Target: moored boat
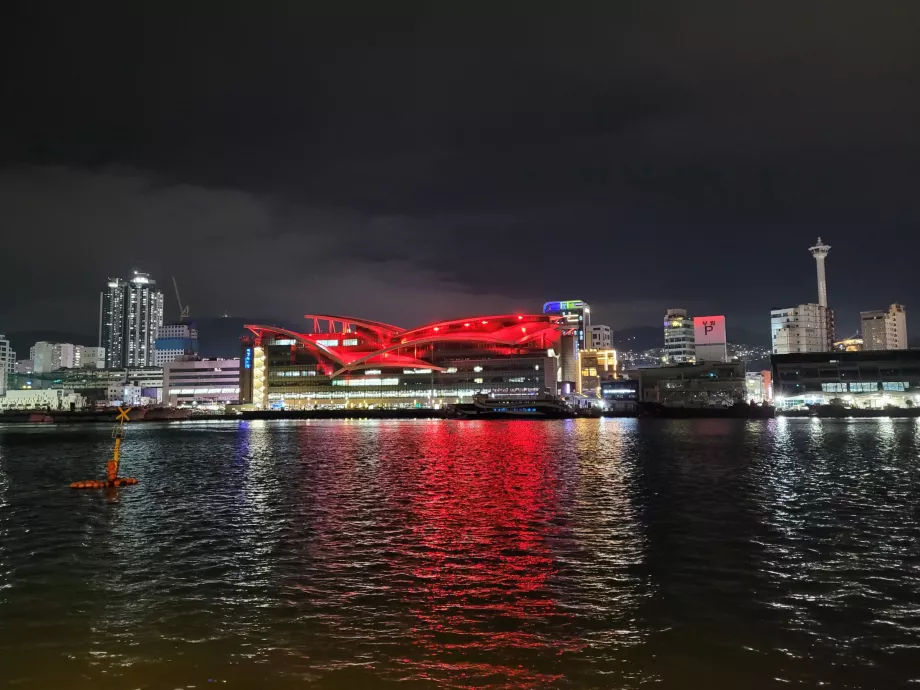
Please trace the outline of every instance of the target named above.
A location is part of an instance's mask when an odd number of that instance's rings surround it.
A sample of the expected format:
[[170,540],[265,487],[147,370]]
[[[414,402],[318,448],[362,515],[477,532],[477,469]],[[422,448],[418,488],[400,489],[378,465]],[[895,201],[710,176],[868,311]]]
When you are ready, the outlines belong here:
[[575,417],[575,412],[563,399],[546,392],[536,396],[523,398],[519,397],[493,397],[483,394],[474,395],[472,403],[454,405],[450,410],[453,416],[459,418],[492,419],[554,419]]

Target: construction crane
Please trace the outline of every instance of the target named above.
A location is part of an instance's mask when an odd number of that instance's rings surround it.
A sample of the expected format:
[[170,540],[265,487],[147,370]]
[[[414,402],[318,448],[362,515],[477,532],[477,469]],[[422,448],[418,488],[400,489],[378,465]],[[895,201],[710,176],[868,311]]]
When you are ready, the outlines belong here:
[[178,305],[179,309],[179,320],[183,321],[188,318],[190,313],[190,309],[189,305],[182,306],[181,299],[177,282],[173,275],[172,279],[174,286]]

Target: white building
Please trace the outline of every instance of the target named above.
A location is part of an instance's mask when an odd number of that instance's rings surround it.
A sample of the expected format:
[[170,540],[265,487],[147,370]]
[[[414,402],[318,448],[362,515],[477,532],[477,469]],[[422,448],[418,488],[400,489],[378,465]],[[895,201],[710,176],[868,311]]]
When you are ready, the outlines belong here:
[[772,350],[774,354],[784,354],[832,351],[834,338],[833,313],[828,308],[817,304],[803,304],[791,308],[771,310]]
[[908,349],[905,308],[899,304],[892,304],[888,310],[861,311],[861,325],[864,350],[901,350]]
[[229,404],[238,402],[240,397],[240,359],[206,359],[200,360],[173,361],[165,365],[163,377],[163,399],[165,403],[174,406]]
[[105,347],[91,347],[90,346],[77,346],[76,355],[76,367],[81,368],[91,368],[100,369],[105,368]]
[[0,334],[0,396],[5,395],[7,388],[7,374],[14,372],[16,361],[16,353],[11,349],[9,340],[4,335]]
[[611,337],[611,327],[604,325],[592,325],[590,328],[591,339],[590,337],[590,349],[597,350],[606,350],[611,349],[612,338]]
[[197,329],[193,325],[185,323],[163,325],[159,330],[159,335],[155,342],[154,357],[154,366],[164,366],[168,363],[178,359],[187,358],[197,358],[199,350]]
[[28,359],[16,361],[14,366],[13,373],[20,374],[33,374],[34,366],[32,360]]
[[5,396],[0,397],[0,410],[50,410],[57,411],[62,410],[83,409],[85,401],[83,397],[72,390],[60,389],[32,389],[28,390],[8,390]]
[[77,368],[79,346],[69,343],[59,343],[40,341],[30,348],[30,359],[33,361],[33,373],[47,373],[63,369]]
[[156,282],[146,274],[135,271],[131,280],[109,279],[106,290],[100,294],[99,346],[105,348],[107,368],[150,366],[154,363],[154,345],[163,322],[163,293],[155,289]]
[[696,358],[694,326],[694,319],[688,316],[685,309],[669,309],[666,314],[664,322],[664,362],[671,364],[695,362]]

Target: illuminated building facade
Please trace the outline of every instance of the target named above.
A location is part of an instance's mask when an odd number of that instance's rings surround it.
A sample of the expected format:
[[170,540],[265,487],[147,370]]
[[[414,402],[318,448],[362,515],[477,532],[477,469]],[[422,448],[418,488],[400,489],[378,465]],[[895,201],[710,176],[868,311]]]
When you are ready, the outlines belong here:
[[105,348],[105,366],[109,368],[153,366],[155,360],[154,355],[155,344],[159,330],[163,323],[163,295],[156,287],[156,282],[147,274],[135,272],[129,282],[116,278],[108,281],[106,290],[100,294],[99,346]]
[[514,314],[443,321],[408,330],[388,324],[340,316],[306,315],[313,329],[307,334],[267,325],[247,325],[253,336],[244,341],[240,359],[240,401],[257,408],[369,407],[432,407],[470,401],[475,393],[526,397],[557,389],[557,352],[563,336],[574,331],[559,314],[523,315]]
[[592,349],[592,340],[591,314],[589,305],[581,300],[568,300],[566,301],[555,301],[544,303],[543,310],[544,315],[557,315],[563,317],[565,324],[574,329],[574,334],[578,344],[578,350]]
[[912,407],[920,405],[920,350],[892,350],[888,351],[872,351],[809,353],[775,355],[771,357],[775,404],[781,408],[826,404],[836,401],[848,406],[861,408]]
[[664,359],[667,364],[691,363],[696,361],[696,347],[695,342],[694,319],[688,315],[685,309],[669,309],[666,313],[664,323]]
[[213,359],[190,359],[167,362],[163,369],[163,401],[172,406],[201,406],[218,407],[222,405],[239,402],[239,379],[241,368],[239,360]]

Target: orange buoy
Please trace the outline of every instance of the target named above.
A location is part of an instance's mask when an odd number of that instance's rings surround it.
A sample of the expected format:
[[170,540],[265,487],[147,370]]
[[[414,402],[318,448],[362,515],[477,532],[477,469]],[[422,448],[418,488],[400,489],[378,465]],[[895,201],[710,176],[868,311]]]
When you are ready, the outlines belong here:
[[112,458],[106,464],[106,480],[87,480],[70,483],[70,488],[89,489],[111,488],[137,484],[138,480],[134,478],[117,477],[120,461],[120,449],[121,441],[125,435],[124,423],[128,421],[128,413],[131,408],[124,408],[119,407],[117,420],[119,424],[114,427],[112,435],[115,440]]

